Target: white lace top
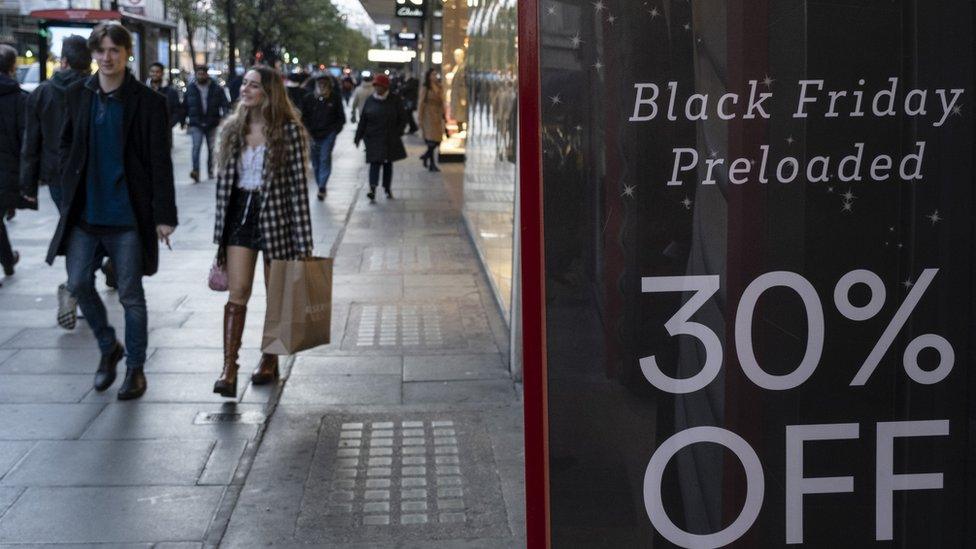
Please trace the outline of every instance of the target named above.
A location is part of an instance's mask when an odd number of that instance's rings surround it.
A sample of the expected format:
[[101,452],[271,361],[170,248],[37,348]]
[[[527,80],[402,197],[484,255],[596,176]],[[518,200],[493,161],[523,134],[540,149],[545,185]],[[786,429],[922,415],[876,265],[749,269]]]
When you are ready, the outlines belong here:
[[245,147],[241,156],[241,164],[239,176],[238,187],[246,191],[255,191],[260,190],[263,182],[263,171],[265,152],[265,145],[261,145],[255,148],[251,147]]

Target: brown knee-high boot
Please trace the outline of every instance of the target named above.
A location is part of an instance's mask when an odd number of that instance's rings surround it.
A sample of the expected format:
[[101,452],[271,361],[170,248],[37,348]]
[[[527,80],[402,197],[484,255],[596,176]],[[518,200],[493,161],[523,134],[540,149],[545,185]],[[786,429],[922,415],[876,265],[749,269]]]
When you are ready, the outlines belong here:
[[279,363],[277,355],[262,353],[260,361],[257,367],[252,374],[251,379],[253,385],[263,385],[273,382],[279,378]]
[[223,331],[224,363],[221,377],[214,383],[214,392],[225,397],[236,398],[237,394],[238,364],[238,356],[245,324],[246,312],[246,306],[229,302],[225,305]]

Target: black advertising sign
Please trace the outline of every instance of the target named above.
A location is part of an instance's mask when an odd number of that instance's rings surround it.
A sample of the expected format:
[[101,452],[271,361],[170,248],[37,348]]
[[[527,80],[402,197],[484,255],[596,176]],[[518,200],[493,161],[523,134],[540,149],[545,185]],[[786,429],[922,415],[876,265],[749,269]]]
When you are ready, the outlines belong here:
[[[547,433],[541,462],[548,480],[542,493],[529,488],[530,542],[542,516],[553,547],[966,547],[976,545],[972,432],[976,415],[972,339],[976,333],[974,171],[974,4],[967,0],[931,3],[867,0],[613,1],[531,1],[522,43],[536,46],[521,74],[537,82],[537,117],[542,203],[533,210],[530,157],[522,172],[526,307],[538,302],[543,314],[525,313],[527,335],[539,326],[545,342],[537,363],[526,350],[527,433]],[[533,234],[540,234],[543,293],[536,302],[533,287]],[[548,514],[532,514],[535,505],[548,505]]]
[[402,18],[425,18],[425,0],[396,0],[395,9],[395,16]]

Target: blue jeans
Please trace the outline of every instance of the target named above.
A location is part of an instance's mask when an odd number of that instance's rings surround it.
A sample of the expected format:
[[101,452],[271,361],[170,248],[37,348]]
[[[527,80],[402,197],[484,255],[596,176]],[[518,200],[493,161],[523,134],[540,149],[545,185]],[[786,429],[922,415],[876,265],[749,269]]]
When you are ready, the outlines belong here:
[[119,300],[124,309],[127,367],[132,368],[141,368],[145,362],[148,337],[146,300],[142,284],[143,268],[143,249],[136,230],[100,235],[91,234],[78,227],[70,229],[66,253],[66,266],[68,274],[68,290],[75,297],[82,312],[96,338],[102,354],[111,353],[117,340],[115,329],[109,324],[105,307],[94,286],[94,272],[101,263],[106,252],[114,264],[117,276]]
[[206,139],[208,152],[207,165],[207,171],[208,175],[213,174],[214,157],[214,148],[216,141],[216,128],[212,128],[206,129],[192,126],[189,128],[192,139],[192,148],[191,152],[192,170],[196,172],[200,172],[200,156],[203,140]]
[[325,191],[332,169],[332,154],[338,134],[334,132],[322,139],[314,139],[312,143],[312,147],[311,155],[315,178],[320,191]]

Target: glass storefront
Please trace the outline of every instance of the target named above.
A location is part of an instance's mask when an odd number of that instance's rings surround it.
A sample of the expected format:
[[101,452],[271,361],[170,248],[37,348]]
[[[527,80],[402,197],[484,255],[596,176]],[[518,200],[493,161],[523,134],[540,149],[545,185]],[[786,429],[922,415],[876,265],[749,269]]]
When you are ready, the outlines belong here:
[[[517,12],[515,0],[489,0],[469,3],[474,5],[468,8],[467,47],[450,52],[456,62],[452,71],[463,74],[463,80],[456,74],[451,82],[455,92],[450,99],[452,116],[467,129],[464,187],[464,217],[487,272],[506,320],[510,320],[512,292],[514,219],[516,174],[517,94]],[[464,102],[458,93],[464,93],[468,99]],[[445,51],[445,71],[449,69],[447,60]]]
[[[539,3],[543,220],[545,276],[546,392],[526,393],[527,406],[546,406],[548,433],[548,517],[553,547],[945,547],[974,547],[973,474],[976,376],[970,374],[976,334],[973,92],[974,5],[967,0],[932,3],[849,0],[720,1],[716,0],[548,0]],[[507,159],[504,146],[488,147],[479,139],[487,185],[466,192],[488,192]],[[486,206],[473,219],[502,220]]]

